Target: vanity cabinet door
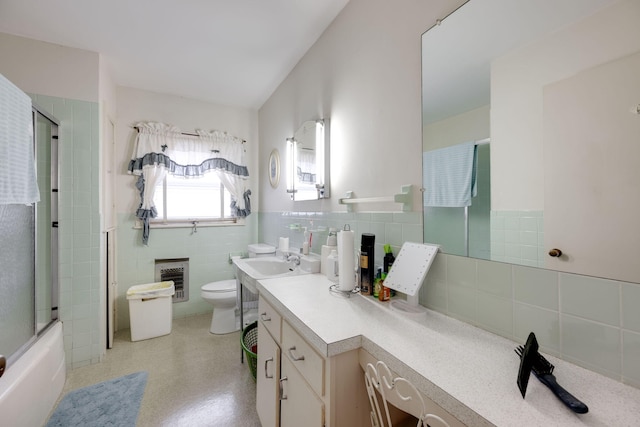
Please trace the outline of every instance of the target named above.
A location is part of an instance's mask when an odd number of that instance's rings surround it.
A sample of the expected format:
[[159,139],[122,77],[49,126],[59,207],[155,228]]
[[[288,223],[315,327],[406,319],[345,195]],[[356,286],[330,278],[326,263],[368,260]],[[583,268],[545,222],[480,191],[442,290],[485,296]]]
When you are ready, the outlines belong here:
[[280,362],[280,349],[261,321],[258,321],[258,345],[257,360],[256,383],[256,407],[262,427],[277,427],[279,424],[279,411],[280,407],[279,396]]
[[287,357],[283,357],[281,362],[280,419],[281,419],[280,426],[285,427],[313,426],[322,427],[324,424],[324,406],[322,401],[313,391],[308,385],[300,373],[293,367],[292,363]]

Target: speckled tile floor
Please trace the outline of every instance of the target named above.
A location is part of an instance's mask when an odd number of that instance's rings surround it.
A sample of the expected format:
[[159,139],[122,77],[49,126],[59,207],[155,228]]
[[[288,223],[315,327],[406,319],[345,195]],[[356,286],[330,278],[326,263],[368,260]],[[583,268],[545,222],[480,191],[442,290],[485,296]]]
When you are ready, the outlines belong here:
[[108,350],[105,359],[102,363],[87,366],[68,371],[67,378],[61,397],[71,390],[139,371],[148,371],[148,379],[137,422],[138,427],[157,426],[188,427],[213,426],[240,426],[245,427],[260,426],[255,406],[256,386],[246,362],[240,363],[240,332],[223,335],[213,335],[208,332],[211,314],[174,319],[171,334],[143,341],[131,342],[128,329],[116,332],[113,349]]

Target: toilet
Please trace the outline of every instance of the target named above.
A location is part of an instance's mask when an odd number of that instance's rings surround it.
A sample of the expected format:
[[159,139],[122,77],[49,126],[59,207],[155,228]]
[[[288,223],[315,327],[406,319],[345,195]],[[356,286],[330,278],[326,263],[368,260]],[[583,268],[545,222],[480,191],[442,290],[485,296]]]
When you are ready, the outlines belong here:
[[[210,329],[211,334],[226,334],[240,330],[238,311],[238,296],[236,279],[225,280],[208,283],[201,287],[201,297],[206,301],[213,306],[213,312]],[[276,251],[274,246],[263,244],[252,244],[248,246],[249,257],[255,257],[274,256]],[[245,315],[245,323],[252,318]]]
[[201,287],[201,297],[214,307],[210,330],[211,334],[225,334],[237,331],[239,327],[236,323],[236,310],[237,296],[236,279],[231,279],[207,283]]

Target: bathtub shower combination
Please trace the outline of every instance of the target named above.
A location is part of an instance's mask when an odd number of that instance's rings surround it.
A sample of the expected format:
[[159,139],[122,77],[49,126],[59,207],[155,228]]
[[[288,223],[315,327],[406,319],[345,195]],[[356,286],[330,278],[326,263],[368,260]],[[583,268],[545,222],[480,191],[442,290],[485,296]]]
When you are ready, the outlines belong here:
[[0,151],[10,154],[0,156],[0,322],[0,353],[7,366],[0,380],[0,425],[6,425],[7,420],[16,426],[43,425],[63,388],[66,374],[62,327],[58,319],[58,224],[57,220],[58,192],[58,123],[54,118],[32,103],[30,98],[0,74]]

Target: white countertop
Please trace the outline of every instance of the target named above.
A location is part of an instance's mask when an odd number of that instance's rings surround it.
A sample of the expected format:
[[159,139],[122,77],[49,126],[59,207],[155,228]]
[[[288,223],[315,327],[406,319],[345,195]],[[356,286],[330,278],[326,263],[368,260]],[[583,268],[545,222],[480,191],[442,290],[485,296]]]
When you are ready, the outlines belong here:
[[574,414],[559,401],[548,388],[531,375],[525,399],[522,398],[516,383],[519,360],[513,349],[520,344],[427,309],[426,320],[415,321],[389,309],[388,302],[381,303],[373,298],[354,294],[349,298],[329,291],[330,283],[324,275],[314,274],[257,281],[257,289],[263,297],[277,309],[290,324],[322,354],[328,357],[361,347],[385,363],[394,371],[413,382],[419,390],[468,426],[640,426],[640,390],[545,354],[548,360],[555,365],[554,373],[559,384],[590,407],[588,414]]

